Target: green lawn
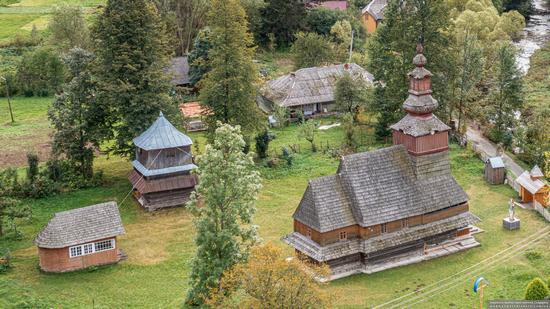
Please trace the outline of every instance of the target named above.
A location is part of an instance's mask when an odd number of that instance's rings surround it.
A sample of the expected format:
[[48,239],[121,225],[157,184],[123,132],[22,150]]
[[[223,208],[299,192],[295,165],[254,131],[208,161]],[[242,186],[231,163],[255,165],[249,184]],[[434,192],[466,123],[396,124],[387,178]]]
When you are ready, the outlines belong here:
[[21,28],[27,24],[40,17],[40,14],[4,14],[0,13],[0,41],[12,38],[17,34],[23,31]]
[[[43,274],[37,269],[38,260],[32,240],[54,212],[111,200],[121,202],[131,188],[125,177],[131,166],[126,160],[114,157],[108,159],[101,157],[96,162],[96,168],[105,171],[107,183],[104,187],[73,192],[35,201],[24,201],[33,208],[33,220],[21,222],[24,239],[17,241],[6,239],[0,241],[0,247],[7,246],[14,252],[14,268],[0,277],[0,307],[12,308],[24,301],[31,307],[62,307],[133,308],[139,307],[178,308],[184,300],[191,260],[194,251],[193,240],[194,232],[190,215],[183,209],[176,209],[150,214],[143,211],[130,199],[120,206],[127,234],[120,239],[119,246],[128,253],[129,259],[117,265],[66,274]],[[535,234],[547,223],[532,212],[517,210],[522,222],[522,230],[514,232],[505,232],[501,227],[501,220],[507,213],[507,199],[516,194],[506,186],[487,186],[482,179],[482,163],[469,152],[452,147],[452,164],[455,176],[470,195],[472,211],[483,220],[479,225],[486,232],[476,236],[483,246],[459,254],[370,275],[357,275],[330,283],[326,287],[334,297],[336,308],[362,308],[386,301],[451,275],[490,256],[529,235]],[[301,153],[296,155],[293,168],[280,167],[274,170],[264,167],[260,168],[265,181],[261,192],[255,223],[260,226],[260,236],[265,241],[272,241],[282,246],[290,256],[293,250],[279,241],[280,237],[292,230],[292,215],[310,178],[334,173],[339,162],[322,152],[311,153],[307,143],[298,137],[296,126],[274,131],[278,137],[271,145],[277,152],[283,146],[300,143]],[[550,273],[550,254],[547,249],[550,244],[550,238],[546,238],[533,249],[542,254],[542,258],[531,261],[521,254],[499,265],[494,270],[478,274],[487,278],[492,283],[486,291],[486,299],[521,299],[527,282],[534,276],[547,277]],[[474,276],[455,285],[453,289],[428,302],[419,304],[416,308],[472,307],[478,298],[470,292]],[[333,147],[342,141],[343,133],[339,127],[318,134],[319,144]],[[201,134],[191,134],[203,148],[205,141]]]
[[32,97],[28,98],[24,97],[18,97],[12,98],[12,106],[15,122],[13,125],[11,121],[8,106],[7,98],[0,96],[0,141],[3,151],[0,155],[0,169],[9,166],[19,166],[26,162],[25,156],[27,152],[35,152],[43,159],[47,158],[50,151],[50,135],[52,131],[46,113],[52,99],[51,97]]

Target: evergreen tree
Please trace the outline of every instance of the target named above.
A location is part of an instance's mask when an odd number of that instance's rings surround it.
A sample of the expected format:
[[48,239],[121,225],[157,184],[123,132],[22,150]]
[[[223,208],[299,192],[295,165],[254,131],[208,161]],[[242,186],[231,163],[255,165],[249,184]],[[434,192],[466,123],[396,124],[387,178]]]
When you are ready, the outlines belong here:
[[259,41],[262,45],[266,45],[269,41],[269,34],[272,33],[274,35],[277,46],[289,46],[292,41],[293,43],[295,33],[303,29],[303,26],[306,15],[304,0],[267,0],[267,6],[261,10],[262,22],[261,32],[259,37]]
[[159,111],[163,111],[166,116],[175,116],[177,111],[168,94],[171,86],[167,75],[163,71],[168,65],[168,58],[170,49],[167,43],[165,25],[160,19],[155,6],[149,0],[109,0],[94,29],[94,34],[98,59],[97,75],[100,89],[99,100],[109,108],[109,134],[105,135],[103,140],[115,141],[108,150],[115,154],[130,156],[134,155],[134,148],[131,141],[148,128],[158,115]]
[[451,21],[446,4],[439,0],[420,0],[406,1],[390,0],[385,11],[385,20],[378,29],[368,48],[370,57],[369,71],[384,84],[379,84],[376,92],[378,104],[373,104],[372,109],[379,114],[377,134],[380,139],[389,136],[389,126],[399,120],[403,114],[401,106],[407,96],[408,84],[407,73],[412,70],[412,60],[414,56],[416,44],[420,37],[424,46],[424,53],[428,60],[428,68],[434,73],[433,82],[433,88],[441,105],[445,106],[447,100],[449,96],[446,77],[452,75],[450,63],[454,61],[451,51],[452,43],[450,35]]
[[515,113],[523,107],[523,82],[521,73],[517,66],[516,59],[516,52],[514,46],[509,43],[504,43],[497,49],[497,59],[492,71],[493,76],[490,91],[487,115],[489,122],[493,123],[493,128],[490,133],[490,138],[496,142],[503,142],[506,146],[510,146],[512,138],[511,131],[516,125]]
[[211,46],[211,32],[209,28],[205,28],[200,31],[195,39],[193,46],[194,46],[193,50],[190,53],[188,58],[189,66],[189,77],[191,85],[195,86],[210,69],[208,62],[209,59],[208,56]]
[[100,134],[105,116],[101,104],[96,99],[96,84],[89,69],[95,55],[80,48],[74,48],[63,58],[70,75],[70,81],[63,86],[63,92],[56,96],[48,112],[48,116],[55,129],[52,151],[55,157],[63,154],[81,177],[91,177],[93,173],[93,151],[99,147]]
[[252,36],[247,30],[247,23],[244,10],[238,0],[213,0],[209,17],[209,23],[212,33],[212,46],[209,52],[209,62],[210,70],[203,78],[201,84],[202,90],[199,100],[213,112],[208,118],[209,128],[214,129],[217,121],[234,125],[240,125],[246,135],[250,135],[262,125],[260,112],[255,102],[256,94],[255,82],[258,74],[253,61],[254,50]]
[[543,280],[539,278],[535,278],[528,284],[525,295],[525,299],[528,300],[542,300],[550,294],[550,291],[546,284]]
[[251,224],[253,215],[255,211],[255,202],[258,193],[261,188],[261,177],[255,169],[252,153],[244,154],[243,149],[245,145],[239,126],[233,127],[229,125],[218,123],[220,127],[215,130],[214,143],[207,145],[203,155],[198,157],[198,167],[197,171],[201,180],[191,197],[188,207],[194,215],[197,234],[195,241],[197,246],[197,251],[193,264],[190,280],[190,288],[187,298],[187,303],[200,305],[208,298],[211,290],[218,287],[223,272],[240,262],[246,260],[249,248],[256,242],[256,228]]

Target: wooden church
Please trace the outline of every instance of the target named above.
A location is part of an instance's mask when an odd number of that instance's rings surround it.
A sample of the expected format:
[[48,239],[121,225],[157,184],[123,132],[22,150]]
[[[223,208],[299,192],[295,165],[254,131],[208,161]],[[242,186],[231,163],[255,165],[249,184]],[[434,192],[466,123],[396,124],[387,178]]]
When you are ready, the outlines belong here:
[[128,177],[134,188],[134,197],[146,210],[150,211],[182,205],[186,203],[197,182],[197,177],[190,172],[196,167],[193,162],[191,150],[192,140],[186,135],[179,131],[165,118],[161,112],[157,120],[143,133],[137,137],[133,141],[136,148],[135,159],[132,163],[133,170]]
[[308,259],[313,262],[327,263],[332,271],[331,280],[357,273],[371,273],[398,266],[405,265],[453,253],[480,245],[470,233],[477,230],[472,224],[480,220],[469,212],[468,196],[451,175],[448,150],[448,132],[450,128],[433,114],[439,104],[431,95],[431,73],[424,67],[427,61],[423,53],[423,47],[419,43],[413,63],[417,67],[409,74],[410,84],[409,95],[403,105],[407,115],[391,127],[393,131],[393,146],[373,151],[355,154],[343,157],[336,174],[311,180],[294,215],[294,232],[284,237],[283,241],[294,247],[300,257]]

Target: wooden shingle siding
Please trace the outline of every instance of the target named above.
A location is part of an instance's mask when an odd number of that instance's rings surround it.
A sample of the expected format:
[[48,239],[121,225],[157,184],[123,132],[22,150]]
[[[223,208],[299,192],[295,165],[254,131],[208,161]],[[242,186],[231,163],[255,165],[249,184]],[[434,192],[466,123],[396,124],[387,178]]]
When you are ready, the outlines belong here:
[[394,145],[403,144],[407,149],[410,154],[415,155],[421,155],[433,153],[448,150],[448,132],[439,132],[432,135],[427,135],[419,137],[414,137],[410,135],[407,135],[400,131],[393,131],[393,141]]

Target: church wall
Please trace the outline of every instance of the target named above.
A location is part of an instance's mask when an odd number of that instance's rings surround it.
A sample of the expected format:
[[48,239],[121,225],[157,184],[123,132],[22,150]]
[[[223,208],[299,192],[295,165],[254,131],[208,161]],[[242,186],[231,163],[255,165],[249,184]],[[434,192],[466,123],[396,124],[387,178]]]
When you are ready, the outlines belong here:
[[439,132],[432,135],[427,135],[419,137],[415,137],[407,135],[400,131],[393,130],[393,144],[396,145],[403,144],[407,148],[408,152],[414,155],[419,155],[432,153],[449,149],[448,148],[448,132]]

